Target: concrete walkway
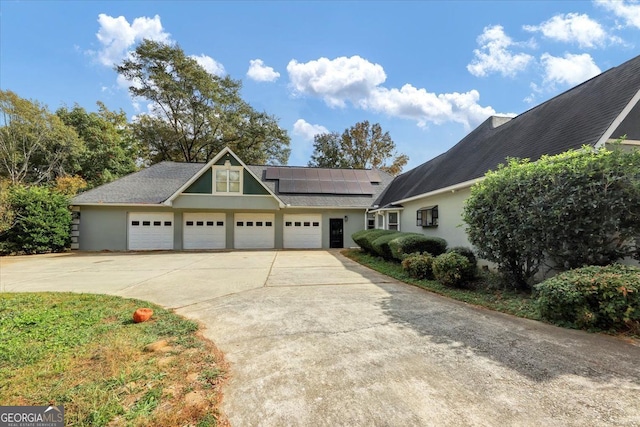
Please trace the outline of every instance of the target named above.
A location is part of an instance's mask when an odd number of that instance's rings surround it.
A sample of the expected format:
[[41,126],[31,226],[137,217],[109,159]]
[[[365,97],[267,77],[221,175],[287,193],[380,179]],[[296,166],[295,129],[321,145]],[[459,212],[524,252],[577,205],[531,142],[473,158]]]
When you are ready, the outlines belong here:
[[640,426],[640,348],[637,342],[559,328],[468,306],[392,280],[349,261],[334,251],[262,251],[256,252],[199,253],[88,254],[0,259],[0,288],[6,291],[59,290],[108,293],[145,299],[174,308],[182,314],[206,324],[205,335],[214,341],[231,363],[231,379],[226,389],[223,409],[235,426]]

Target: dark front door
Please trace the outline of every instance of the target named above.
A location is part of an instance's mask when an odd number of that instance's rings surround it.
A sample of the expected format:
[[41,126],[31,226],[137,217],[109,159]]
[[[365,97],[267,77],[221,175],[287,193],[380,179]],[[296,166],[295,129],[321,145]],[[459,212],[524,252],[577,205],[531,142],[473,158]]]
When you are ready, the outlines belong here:
[[344,242],[343,235],[344,231],[343,218],[337,219],[330,219],[330,248],[344,248]]

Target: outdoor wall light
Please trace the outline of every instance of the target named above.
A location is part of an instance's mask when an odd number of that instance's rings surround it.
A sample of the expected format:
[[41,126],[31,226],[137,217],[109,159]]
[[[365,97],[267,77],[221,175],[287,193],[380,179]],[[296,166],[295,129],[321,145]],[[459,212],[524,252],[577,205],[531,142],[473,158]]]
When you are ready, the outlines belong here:
[[348,217],[346,214],[344,217],[344,221],[347,222],[348,222]]

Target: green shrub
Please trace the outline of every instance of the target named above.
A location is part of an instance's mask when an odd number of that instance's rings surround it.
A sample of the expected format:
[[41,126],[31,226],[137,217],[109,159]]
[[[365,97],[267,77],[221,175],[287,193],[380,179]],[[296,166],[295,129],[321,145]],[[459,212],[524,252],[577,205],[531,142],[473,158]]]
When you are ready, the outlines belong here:
[[372,244],[373,241],[382,235],[395,233],[396,232],[391,230],[375,229],[369,229],[367,230],[362,230],[357,232],[352,235],[352,238],[357,245],[363,250],[367,252],[372,254],[376,254]]
[[507,164],[487,173],[484,179],[472,187],[471,196],[466,200],[463,216],[470,242],[477,248],[480,257],[496,263],[499,270],[520,287],[527,288],[543,263],[549,260],[563,270],[590,265],[606,265],[637,253],[635,237],[640,234],[640,150],[626,151],[585,148],[553,156],[544,156],[535,162],[511,159]]
[[450,252],[439,255],[432,262],[433,274],[436,280],[440,281],[443,285],[452,287],[459,286],[465,282],[473,279],[473,277],[475,270],[466,257],[455,252]]
[[621,330],[631,328],[637,329],[640,325],[640,268],[618,264],[614,264],[606,267],[590,266],[564,272],[535,286],[537,292],[536,303],[541,317],[550,321],[576,328],[608,330]]
[[428,253],[435,256],[442,254],[446,251],[447,243],[444,239],[436,237],[422,235],[415,233],[404,233],[390,242],[389,243],[393,258],[401,261],[410,254],[417,253]]
[[14,186],[9,191],[8,202],[14,214],[14,221],[11,227],[2,234],[0,242],[0,253],[23,253],[30,254],[62,251],[70,246],[71,218],[67,198],[62,195],[43,187],[32,187]]
[[469,261],[470,267],[469,271],[471,274],[470,280],[477,276],[477,259],[472,249],[465,247],[457,246],[447,249],[447,253],[454,252],[463,256]]
[[406,256],[402,261],[402,268],[412,277],[423,280],[429,280],[433,279],[433,269],[432,271],[433,256],[427,253],[422,254],[414,253]]
[[389,246],[389,242],[398,237],[404,233],[396,232],[392,231],[391,233],[381,235],[374,240],[373,239],[372,246],[375,254],[382,257],[387,260],[394,260],[391,250]]

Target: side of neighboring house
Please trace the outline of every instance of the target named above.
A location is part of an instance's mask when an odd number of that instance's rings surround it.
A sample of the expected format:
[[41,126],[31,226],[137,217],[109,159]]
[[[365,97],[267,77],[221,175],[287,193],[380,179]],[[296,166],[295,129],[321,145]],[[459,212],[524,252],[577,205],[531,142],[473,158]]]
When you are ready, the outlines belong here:
[[482,179],[486,172],[495,169],[508,158],[527,158],[534,161],[545,155],[553,155],[585,146],[602,147],[624,136],[622,149],[640,146],[640,56],[609,70],[513,118],[503,117],[491,117],[471,132],[447,152],[397,177],[376,201],[369,213],[375,215],[375,228],[394,229],[409,232],[416,232],[444,238],[452,246],[470,246],[462,218],[464,203],[470,194],[472,185]]

